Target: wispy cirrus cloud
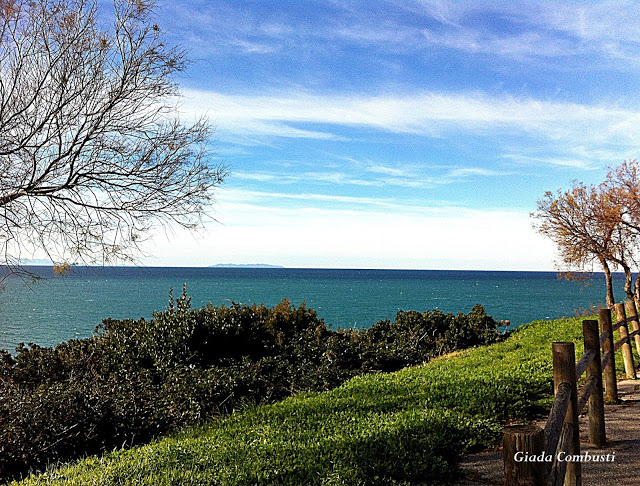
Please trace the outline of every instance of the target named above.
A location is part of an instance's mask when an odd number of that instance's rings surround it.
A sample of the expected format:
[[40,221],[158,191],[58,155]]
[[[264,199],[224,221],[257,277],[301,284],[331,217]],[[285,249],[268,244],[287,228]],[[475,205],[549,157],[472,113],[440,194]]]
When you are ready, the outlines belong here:
[[[560,58],[577,66],[584,62],[583,55],[594,56],[615,69],[628,70],[629,64],[616,62],[622,60],[638,61],[640,42],[640,16],[636,3],[629,1],[580,2],[516,2],[393,0],[372,1],[366,10],[354,2],[322,2],[312,5],[257,9],[231,2],[210,2],[199,0],[191,2],[165,2],[163,10],[172,15],[173,35],[182,40],[197,56],[238,54],[247,57],[275,59],[281,57],[316,60],[330,64],[331,58],[342,52],[353,52],[354,47],[373,47],[377,56],[368,58],[369,63],[379,61],[385,53],[411,52],[456,51],[461,54],[524,62],[532,60]],[[557,64],[555,69],[565,69],[564,64]]]
[[490,96],[479,92],[465,93],[443,93],[429,92],[398,96],[375,96],[313,95],[302,93],[290,93],[281,96],[249,95],[230,95],[208,91],[186,90],[182,108],[184,113],[194,115],[208,115],[220,131],[298,138],[338,138],[343,136],[330,126],[357,126],[397,133],[414,134],[429,137],[438,137],[445,133],[464,131],[507,133],[522,133],[532,137],[568,141],[576,144],[612,142],[640,147],[640,134],[635,128],[640,120],[640,112],[633,109],[601,104],[592,105],[575,103],[547,101],[509,96]]
[[[400,202],[393,198],[375,197],[365,197],[333,195],[309,192],[298,193],[261,191],[241,190],[232,190],[224,190],[224,196],[226,201],[237,203],[260,203],[266,200],[274,202],[285,200],[293,200],[311,202],[325,202],[345,204],[356,204],[360,206],[381,207],[395,209],[407,208],[406,202]],[[416,208],[422,207],[418,203],[414,203]],[[452,205],[448,201],[446,205]],[[441,202],[438,206],[442,206]]]
[[446,175],[448,179],[454,180],[460,178],[464,178],[472,176],[508,176],[513,174],[511,172],[503,171],[492,170],[484,168],[468,167],[463,168],[457,168],[452,170]]
[[539,3],[534,10],[530,10],[526,19],[533,24],[568,33],[577,38],[589,41],[601,41],[610,40],[626,43],[631,42],[640,43],[640,12],[635,1],[623,0],[592,2],[573,1],[560,3],[547,1]]
[[379,174],[396,177],[404,177],[411,176],[415,175],[415,171],[411,171],[403,168],[389,167],[381,165],[371,165],[366,168],[367,171],[374,173]]
[[368,167],[358,177],[351,172],[341,171],[315,171],[297,172],[294,176],[289,172],[258,172],[234,171],[232,177],[240,181],[253,181],[286,185],[293,184],[317,185],[360,186],[378,187],[391,186],[413,188],[429,188],[438,185],[452,184],[479,177],[505,177],[513,174],[513,172],[474,167],[464,167],[437,169],[433,168],[397,169],[380,165]]
[[[443,1],[418,0],[401,2],[390,0],[396,9],[406,9],[416,16],[436,21],[436,25],[426,27],[422,30],[426,42],[433,46],[463,51],[472,54],[487,54],[514,59],[523,59],[562,57],[566,59],[573,55],[587,54],[596,55],[603,59],[639,59],[637,53],[640,42],[640,13],[635,2],[626,0],[590,2],[577,1],[561,2],[549,1],[527,2]],[[488,28],[487,18],[494,18],[493,28]],[[626,69],[624,65],[618,64],[618,68]]]
[[429,45],[442,47],[464,51],[471,54],[487,54],[521,60],[534,57],[550,58],[574,55],[578,50],[574,43],[566,39],[560,39],[544,35],[539,32],[525,32],[510,36],[489,34],[469,29],[460,28],[452,31],[442,32],[426,29],[420,31]]
[[606,145],[599,148],[579,145],[570,147],[554,156],[540,154],[531,149],[507,151],[500,155],[500,159],[510,160],[521,166],[538,167],[542,166],[593,171],[616,165],[624,160],[637,159],[640,152],[640,148],[636,146],[622,147],[614,145],[610,146]]
[[537,157],[520,154],[504,154],[500,157],[526,165],[533,165],[539,167],[540,165],[551,166],[564,167],[568,168],[592,170],[598,168],[590,161],[591,157],[585,158],[546,157]]

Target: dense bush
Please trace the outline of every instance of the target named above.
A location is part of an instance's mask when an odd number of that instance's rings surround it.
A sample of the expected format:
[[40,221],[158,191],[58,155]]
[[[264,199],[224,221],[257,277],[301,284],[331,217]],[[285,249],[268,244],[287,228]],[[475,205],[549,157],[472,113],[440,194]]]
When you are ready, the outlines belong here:
[[319,391],[334,388],[353,376],[375,371],[393,371],[453,350],[501,340],[495,322],[478,305],[468,314],[450,315],[439,311],[417,312],[399,312],[394,322],[381,321],[367,330],[329,330],[313,310],[302,305],[296,308],[285,300],[271,309],[261,305],[206,306],[200,309],[190,309],[190,300],[184,292],[178,300],[171,299],[167,310],[155,313],[152,320],[105,320],[92,338],[65,342],[54,348],[20,346],[15,357],[3,351],[0,356],[0,478],[5,479],[57,462],[108,449],[147,441],[153,437],[189,424],[199,423],[213,415],[261,402],[272,402],[305,390]]
[[372,485],[458,484],[457,462],[461,453],[497,445],[505,423],[536,418],[547,414],[551,407],[553,392],[551,341],[573,341],[578,345],[582,337],[581,318],[541,321],[520,327],[503,342],[450,354],[421,366],[408,367],[394,373],[370,374],[357,377],[330,391],[318,393],[301,393],[274,404],[247,407],[240,412],[216,417],[202,426],[187,428],[147,445],[90,457],[75,464],[52,469],[48,474],[32,476],[20,486],[70,485],[110,486],[128,484],[161,486],[214,484],[227,486]]

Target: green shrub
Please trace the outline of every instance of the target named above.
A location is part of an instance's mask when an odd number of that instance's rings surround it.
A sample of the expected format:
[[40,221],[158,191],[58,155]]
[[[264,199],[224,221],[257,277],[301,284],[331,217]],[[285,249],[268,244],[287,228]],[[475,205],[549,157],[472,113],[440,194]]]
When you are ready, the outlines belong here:
[[153,486],[219,484],[229,486],[261,485],[387,485],[436,484],[457,479],[456,463],[460,453],[497,444],[505,421],[530,418],[549,411],[552,392],[552,368],[551,341],[580,341],[582,321],[578,318],[548,322],[538,321],[517,330],[504,342],[451,354],[422,365],[405,368],[397,372],[359,376],[328,392],[302,393],[272,405],[248,406],[236,413],[215,417],[202,426],[190,428],[145,446],[88,458],[76,464],[55,469],[46,474],[29,478],[24,485],[73,485],[112,486],[118,484],[137,484]]
[[271,309],[261,305],[208,306],[191,310],[186,288],[176,301],[171,295],[168,309],[155,313],[152,320],[104,320],[92,338],[65,342],[54,348],[20,346],[14,358],[4,351],[0,358],[0,478],[16,477],[30,470],[41,469],[51,462],[64,461],[108,449],[145,442],[155,437],[188,425],[201,423],[213,416],[260,403],[277,401],[302,391],[320,391],[332,389],[355,376],[375,371],[391,371],[426,361],[445,352],[500,340],[495,323],[478,305],[467,315],[444,314],[439,311],[399,312],[394,322],[382,321],[365,330],[329,330],[313,310],[303,305],[296,308],[285,300]]

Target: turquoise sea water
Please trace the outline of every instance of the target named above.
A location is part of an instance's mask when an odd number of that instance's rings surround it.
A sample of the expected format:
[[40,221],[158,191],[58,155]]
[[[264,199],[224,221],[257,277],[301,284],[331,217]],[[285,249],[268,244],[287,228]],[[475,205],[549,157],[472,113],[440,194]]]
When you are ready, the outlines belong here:
[[[286,298],[296,305],[304,302],[332,327],[367,327],[381,319],[393,319],[398,310],[428,310],[437,308],[445,312],[469,312],[474,305],[480,303],[495,320],[510,320],[513,326],[539,319],[549,319],[574,315],[576,309],[584,309],[604,303],[604,281],[600,275],[595,275],[590,285],[558,280],[556,272],[419,271],[393,270],[362,270],[251,268],[203,268],[75,267],[70,274],[62,278],[54,278],[49,267],[31,267],[47,278],[30,285],[15,277],[6,279],[0,295],[0,348],[13,350],[19,342],[31,342],[45,346],[55,345],[67,339],[88,337],[103,318],[150,318],[153,311],[166,308],[170,287],[178,298],[185,282],[194,308],[210,302],[216,305],[238,302],[248,304],[263,302],[270,307]],[[616,296],[622,298],[622,280],[618,279]]]

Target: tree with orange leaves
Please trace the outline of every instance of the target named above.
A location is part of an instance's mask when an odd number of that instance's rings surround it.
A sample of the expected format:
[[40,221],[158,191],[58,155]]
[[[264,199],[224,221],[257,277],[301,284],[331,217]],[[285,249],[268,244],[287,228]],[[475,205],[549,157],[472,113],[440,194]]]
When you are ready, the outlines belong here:
[[640,166],[635,158],[634,160],[626,161],[620,165],[610,170],[604,183],[611,199],[610,204],[615,207],[618,214],[618,223],[625,236],[626,251],[624,260],[627,266],[621,265],[626,275],[625,291],[629,299],[635,300],[636,306],[640,308],[640,275],[636,276],[633,292],[631,290],[631,265],[638,269],[637,255],[638,245],[640,238]]
[[614,303],[611,269],[622,269],[625,275],[624,291],[628,299],[636,301],[636,305],[640,305],[640,281],[636,275],[634,286],[633,271],[638,268],[637,259],[640,247],[640,167],[635,159],[610,170],[604,182],[596,186],[588,186],[574,181],[572,189],[566,191],[548,192],[537,203],[537,211],[531,215],[539,220],[538,231],[553,240],[558,247],[561,265],[582,270],[595,263],[599,264],[604,271],[607,288],[606,304],[611,307]]
[[588,186],[574,181],[573,187],[568,191],[546,192],[544,197],[537,202],[537,211],[531,215],[541,222],[535,229],[555,242],[559,251],[561,265],[582,270],[595,263],[601,266],[605,274],[607,288],[606,303],[611,307],[615,302],[612,282],[611,267],[617,265],[613,258],[618,256],[622,235],[620,226],[617,222],[618,214],[612,204],[605,186]]

